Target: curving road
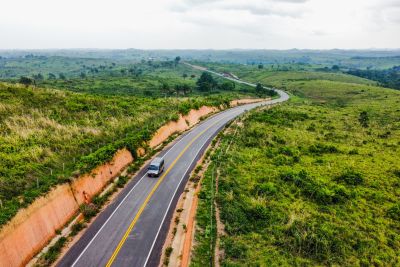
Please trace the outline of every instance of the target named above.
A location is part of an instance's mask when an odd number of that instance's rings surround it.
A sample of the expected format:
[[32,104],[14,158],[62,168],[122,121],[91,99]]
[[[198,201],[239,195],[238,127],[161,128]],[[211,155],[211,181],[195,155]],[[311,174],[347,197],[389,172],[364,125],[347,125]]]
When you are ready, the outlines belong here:
[[[201,123],[179,138],[173,146],[161,152],[165,160],[166,168],[162,176],[158,178],[148,178],[145,174],[146,165],[139,173],[138,177],[134,178],[111,204],[106,208],[86,231],[80,239],[59,262],[58,266],[74,266],[78,267],[103,266],[157,266],[159,262],[162,248],[176,203],[183,190],[189,175],[195,164],[215,135],[230,121],[247,110],[263,105],[270,105],[288,100],[289,96],[284,91],[276,90],[279,94],[280,98],[269,101],[235,107],[214,115]],[[233,81],[255,86],[256,85],[233,79]],[[220,73],[211,72],[217,75],[224,77]]]

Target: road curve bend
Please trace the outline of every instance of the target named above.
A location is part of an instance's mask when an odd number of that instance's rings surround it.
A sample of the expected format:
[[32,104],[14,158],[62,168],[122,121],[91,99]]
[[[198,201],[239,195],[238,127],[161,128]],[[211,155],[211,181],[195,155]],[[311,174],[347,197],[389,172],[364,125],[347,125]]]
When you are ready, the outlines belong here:
[[[161,152],[160,156],[164,157],[166,169],[160,178],[148,178],[145,174],[146,166],[139,172],[138,176],[131,180],[114,201],[103,211],[99,215],[82,236],[69,250],[57,265],[61,267],[122,266],[157,266],[159,262],[162,248],[177,201],[183,190],[189,174],[211,140],[227,123],[246,111],[264,105],[270,105],[286,101],[290,98],[284,91],[276,90],[280,97],[273,100],[244,105],[229,109],[212,116],[193,128],[175,141],[173,146]],[[239,80],[231,79],[235,82],[244,83],[251,86],[256,85]],[[211,73],[226,78],[221,74],[210,71]]]

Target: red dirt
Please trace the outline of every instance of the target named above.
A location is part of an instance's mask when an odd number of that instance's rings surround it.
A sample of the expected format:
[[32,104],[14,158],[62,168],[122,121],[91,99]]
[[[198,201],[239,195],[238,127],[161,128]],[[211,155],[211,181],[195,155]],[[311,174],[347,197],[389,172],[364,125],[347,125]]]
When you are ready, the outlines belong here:
[[200,121],[200,118],[209,114],[217,111],[217,109],[213,107],[204,106],[197,110],[191,110],[188,114],[184,116],[180,115],[178,121],[172,121],[161,127],[155,134],[149,143],[152,148],[156,147],[168,139],[171,135],[175,133],[179,133],[189,129],[192,126]]
[[100,192],[102,188],[126,166],[134,160],[131,154],[128,150],[124,149],[117,152],[111,162],[97,168],[90,174],[84,175],[73,181],[72,185],[67,184],[59,185],[49,192],[46,196],[38,198],[28,208],[20,210],[12,220],[0,230],[0,266],[23,266],[51,240],[56,234],[56,230],[61,228],[79,211],[79,205],[89,200],[96,194]]

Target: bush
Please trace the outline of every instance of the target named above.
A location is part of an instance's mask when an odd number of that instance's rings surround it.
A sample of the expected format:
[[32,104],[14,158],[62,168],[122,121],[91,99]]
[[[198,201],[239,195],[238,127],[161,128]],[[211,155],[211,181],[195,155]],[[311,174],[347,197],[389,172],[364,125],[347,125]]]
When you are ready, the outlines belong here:
[[86,226],[81,222],[77,222],[79,223],[74,223],[76,224],[72,225],[71,230],[71,234],[69,235],[74,236],[81,230]]
[[266,182],[268,183],[257,184],[254,189],[255,194],[265,196],[269,196],[274,195],[277,193],[277,189],[274,183],[270,182]]
[[347,171],[338,177],[337,178],[337,179],[335,180],[344,182],[349,185],[359,185],[363,183],[364,181],[364,177],[363,179],[362,174],[353,170],[349,170]]
[[48,265],[48,266],[56,260],[60,253],[67,239],[66,237],[60,237],[56,243],[51,247],[49,249],[44,255],[43,257],[46,263],[42,264],[44,265]]
[[93,217],[97,214],[98,210],[97,206],[93,204],[82,204],[80,207],[80,211],[81,211],[85,219],[88,220]]
[[326,261],[331,261],[336,262],[336,260],[340,259],[344,253],[346,244],[340,237],[344,229],[339,229],[335,226],[333,224],[316,221],[312,221],[308,220],[307,222],[299,221],[295,221],[286,232],[287,236],[289,237],[286,242],[285,246],[292,254],[299,254],[304,257],[317,260],[321,262]]
[[392,206],[392,207],[388,209],[387,214],[388,217],[394,220],[400,221],[400,203],[398,203]]
[[248,249],[246,245],[242,243],[237,242],[237,241],[230,238],[225,238],[223,244],[224,249],[226,254],[229,258],[236,259],[242,259],[246,257],[247,251]]
[[308,148],[309,152],[313,154],[318,154],[333,153],[337,153],[340,151],[333,145],[327,145],[319,143],[312,145]]
[[171,114],[170,120],[173,121],[177,122],[179,119],[179,115],[177,114],[173,114],[172,116]]

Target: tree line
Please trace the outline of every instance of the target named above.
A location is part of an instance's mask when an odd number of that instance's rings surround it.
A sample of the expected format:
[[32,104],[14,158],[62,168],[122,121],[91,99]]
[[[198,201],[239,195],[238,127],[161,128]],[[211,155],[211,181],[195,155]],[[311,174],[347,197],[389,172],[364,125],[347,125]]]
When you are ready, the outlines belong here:
[[384,70],[373,70],[369,69],[365,70],[357,69],[352,69],[347,72],[347,74],[348,74],[368,79],[373,80],[379,82],[381,86],[400,90],[400,66],[394,66],[394,67]]

